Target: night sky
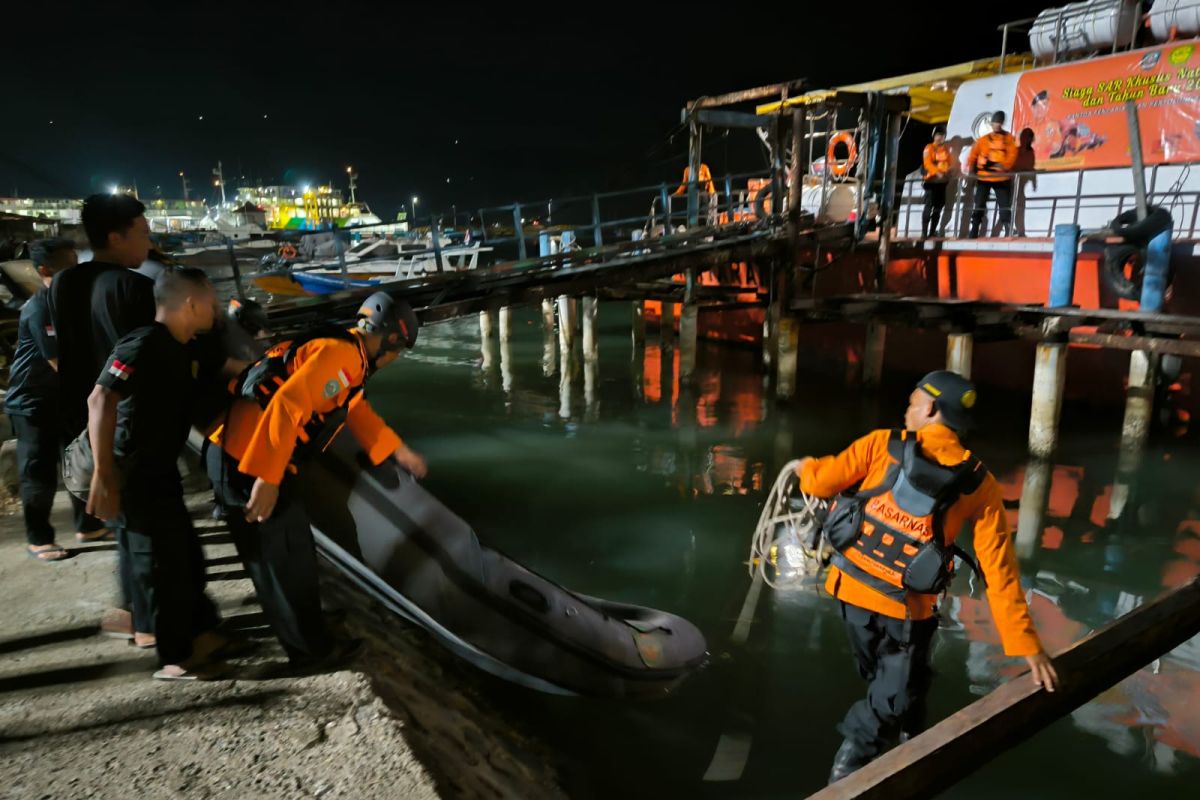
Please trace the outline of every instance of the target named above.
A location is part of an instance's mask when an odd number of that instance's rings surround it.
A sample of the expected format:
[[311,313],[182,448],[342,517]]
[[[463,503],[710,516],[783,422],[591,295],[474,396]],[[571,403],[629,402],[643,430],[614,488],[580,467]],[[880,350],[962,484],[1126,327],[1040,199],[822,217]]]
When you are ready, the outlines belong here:
[[[182,196],[177,172],[187,172],[194,194],[215,197],[210,170],[221,159],[231,188],[240,176],[269,183],[345,183],[346,165],[359,172],[359,197],[387,220],[415,193],[422,210],[477,207],[677,180],[686,160],[687,135],[677,135],[680,108],[689,99],[805,76],[815,86],[836,86],[999,54],[999,23],[1036,15],[1045,3],[1007,2],[961,12],[926,2],[790,4],[736,2],[724,4],[424,4],[419,11],[400,3],[98,3],[53,5],[9,2],[3,45],[6,124],[0,139],[0,194],[78,196],[135,181],[143,198]],[[705,139],[705,159],[717,174],[761,168],[761,150],[745,130],[723,140],[713,133]],[[967,21],[981,14],[997,14],[984,25]]]

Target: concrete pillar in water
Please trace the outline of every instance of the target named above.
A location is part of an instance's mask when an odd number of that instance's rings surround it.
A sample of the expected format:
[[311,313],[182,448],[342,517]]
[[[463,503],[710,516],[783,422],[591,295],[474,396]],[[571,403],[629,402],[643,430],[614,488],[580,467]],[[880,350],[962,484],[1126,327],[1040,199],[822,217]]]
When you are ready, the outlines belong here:
[[670,343],[674,341],[675,335],[674,324],[675,326],[675,304],[665,300],[661,303],[660,326],[660,337],[663,343]]
[[598,306],[598,299],[593,296],[585,296],[582,300],[582,343],[585,362],[595,362],[598,358],[597,316]]
[[492,336],[496,323],[497,312],[493,310],[479,311],[479,319],[481,343],[482,366],[483,370],[490,370],[493,366],[495,355]]
[[633,358],[638,358],[638,351],[645,346],[645,331],[644,302],[640,300],[632,302],[632,338]]
[[1037,347],[1035,361],[1029,433],[1029,453],[1036,459],[1050,459],[1057,445],[1059,423],[1065,379],[1067,344],[1062,342],[1042,342]]
[[1026,467],[1019,508],[1016,544],[1018,555],[1022,557],[1028,557],[1036,551],[1044,526],[1052,475],[1052,465],[1050,461],[1040,458],[1033,458]]
[[573,357],[575,341],[576,321],[576,302],[566,295],[558,297],[558,325],[559,343],[562,365],[562,373],[570,377],[576,364]]
[[556,347],[555,310],[554,301],[547,298],[542,300],[541,307],[543,342],[543,354],[542,363],[544,376],[549,377],[555,373],[557,366]]
[[1154,391],[1158,368],[1159,356],[1145,351],[1132,351],[1130,361],[1127,398],[1123,423],[1117,469],[1109,511],[1109,519],[1120,519],[1128,506],[1137,473],[1141,466],[1143,453],[1151,425],[1154,400]]
[[695,299],[695,270],[689,270],[686,277],[685,301],[681,307],[680,330],[680,367],[681,381],[687,382],[691,380],[695,371],[698,342],[698,305]]
[[593,421],[598,418],[598,403],[596,393],[598,370],[598,347],[597,322],[598,300],[593,296],[584,296],[581,305],[582,327],[582,341],[584,361],[584,377],[585,421]]
[[503,307],[499,310],[498,321],[500,353],[500,364],[503,390],[507,397],[512,391],[512,364],[510,339],[511,341],[511,323],[512,311],[510,307]]
[[777,380],[776,385],[777,397],[790,400],[795,394],[797,385],[798,371],[799,323],[793,316],[784,314],[779,320],[777,330]]
[[863,358],[863,370],[862,379],[864,387],[877,388],[881,385],[887,330],[886,325],[872,320],[867,324]]
[[947,338],[947,369],[969,379],[971,375],[973,352],[973,335],[969,333],[950,333]]

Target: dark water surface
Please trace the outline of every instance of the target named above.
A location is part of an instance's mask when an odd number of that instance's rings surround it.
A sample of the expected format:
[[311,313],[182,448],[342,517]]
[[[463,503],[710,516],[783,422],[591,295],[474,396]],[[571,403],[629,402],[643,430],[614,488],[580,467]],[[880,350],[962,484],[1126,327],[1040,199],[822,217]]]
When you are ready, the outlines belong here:
[[[628,303],[602,304],[598,370],[591,381],[581,367],[564,398],[559,373],[544,375],[544,342],[536,309],[518,310],[508,358],[494,345],[484,366],[474,319],[426,328],[416,351],[372,381],[371,401],[430,462],[427,486],[475,527],[482,540],[578,592],[670,610],[692,619],[708,636],[712,663],[663,701],[638,703],[547,696],[481,678],[486,695],[517,727],[551,744],[567,791],[577,797],[802,797],[822,786],[839,739],[833,727],[862,692],[833,600],[813,593],[763,593],[749,640],[738,647],[728,641],[750,582],[745,563],[761,502],[784,462],[802,455],[834,452],[871,428],[899,425],[912,377],[889,375],[880,397],[868,398],[838,373],[802,371],[798,400],[779,406],[765,389],[756,350],[703,345],[695,389],[678,386],[676,353],[650,334],[645,352],[631,359]],[[1119,527],[1105,521],[1120,428],[1120,409],[1067,408],[1045,531],[1025,548],[1022,569],[1035,620],[1048,647],[1057,650],[1151,596],[1200,572],[1200,447],[1189,437],[1156,439],[1146,455],[1140,520]],[[1200,797],[1200,641],[1194,641],[992,762],[944,795],[955,798]],[[941,719],[1007,679],[1024,664],[1003,657],[982,594],[960,577],[945,607],[934,663],[938,676],[931,697],[931,719]],[[979,412],[984,425],[970,443],[1005,486],[1014,525],[1024,469],[1028,397],[991,395],[983,391]],[[703,781],[721,736],[750,748],[740,780]],[[899,334],[887,346],[904,346]]]

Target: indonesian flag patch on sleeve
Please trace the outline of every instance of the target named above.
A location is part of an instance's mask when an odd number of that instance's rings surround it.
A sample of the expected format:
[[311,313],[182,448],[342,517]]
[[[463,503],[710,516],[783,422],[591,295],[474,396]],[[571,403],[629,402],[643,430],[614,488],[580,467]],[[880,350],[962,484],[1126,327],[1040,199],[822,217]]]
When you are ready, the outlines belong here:
[[133,367],[125,364],[119,360],[114,359],[108,369],[108,373],[121,380],[128,380],[134,371]]
[[44,326],[44,332],[47,337],[56,337],[56,332],[53,324]]

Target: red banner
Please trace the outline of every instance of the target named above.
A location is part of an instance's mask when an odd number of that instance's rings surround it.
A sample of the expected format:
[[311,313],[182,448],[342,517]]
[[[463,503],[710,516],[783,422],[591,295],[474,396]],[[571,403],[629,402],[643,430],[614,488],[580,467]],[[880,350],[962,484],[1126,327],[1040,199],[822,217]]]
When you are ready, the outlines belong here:
[[1200,160],[1200,47],[1193,42],[1172,44],[1023,73],[1018,82],[1012,128],[1017,137],[1025,127],[1033,131],[1037,169],[1054,170],[1130,166],[1130,157],[1126,103],[1132,99],[1138,108],[1144,160],[1145,164],[1176,163]]

